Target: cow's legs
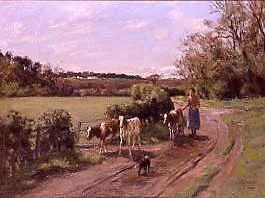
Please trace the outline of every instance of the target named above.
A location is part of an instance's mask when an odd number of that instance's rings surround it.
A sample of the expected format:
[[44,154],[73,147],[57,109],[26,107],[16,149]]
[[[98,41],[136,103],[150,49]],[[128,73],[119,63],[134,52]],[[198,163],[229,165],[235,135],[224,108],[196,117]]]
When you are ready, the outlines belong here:
[[103,151],[103,140],[100,140],[100,148],[99,153],[102,153]]
[[107,151],[106,146],[104,141],[103,143],[103,147],[105,154]]
[[132,145],[132,149],[134,149],[135,143],[135,135],[132,139],[132,143],[133,141]]
[[170,140],[174,140],[175,136],[175,128],[173,126],[172,130],[171,134],[172,132],[171,137],[172,139]]
[[174,128],[172,126],[170,129],[170,140],[173,140],[174,138]]
[[119,156],[121,153],[121,149],[123,142],[123,140],[122,129],[120,129],[120,143],[119,152]]
[[123,141],[123,139],[124,138],[120,137],[120,141],[119,154],[120,156],[121,153]]
[[128,137],[128,142],[129,154],[131,157],[132,158],[131,144],[131,139],[132,138]]
[[138,140],[138,148],[140,151],[141,144],[141,140],[140,135],[137,136]]
[[171,127],[172,126],[168,125],[169,131],[169,140],[171,140],[171,135],[172,137],[171,132],[172,134],[171,130]]

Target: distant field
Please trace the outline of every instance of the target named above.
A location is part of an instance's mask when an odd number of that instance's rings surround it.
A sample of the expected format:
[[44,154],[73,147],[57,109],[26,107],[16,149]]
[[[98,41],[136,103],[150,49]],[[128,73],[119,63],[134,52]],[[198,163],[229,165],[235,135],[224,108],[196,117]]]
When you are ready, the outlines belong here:
[[131,99],[127,97],[26,97],[24,98],[0,98],[0,115],[5,113],[10,110],[14,110],[18,111],[27,116],[31,118],[35,118],[45,111],[55,109],[64,109],[71,113],[73,120],[74,125],[79,121],[88,121],[92,124],[97,123],[104,117],[104,113],[108,105],[113,104],[118,104],[126,102]]

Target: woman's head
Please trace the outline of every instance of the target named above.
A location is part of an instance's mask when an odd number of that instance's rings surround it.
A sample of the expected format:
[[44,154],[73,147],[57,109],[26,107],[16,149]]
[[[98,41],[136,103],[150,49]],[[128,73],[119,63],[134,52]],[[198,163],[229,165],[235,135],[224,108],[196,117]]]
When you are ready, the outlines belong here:
[[196,94],[196,90],[192,87],[191,89],[190,87],[189,94],[191,96],[197,95]]

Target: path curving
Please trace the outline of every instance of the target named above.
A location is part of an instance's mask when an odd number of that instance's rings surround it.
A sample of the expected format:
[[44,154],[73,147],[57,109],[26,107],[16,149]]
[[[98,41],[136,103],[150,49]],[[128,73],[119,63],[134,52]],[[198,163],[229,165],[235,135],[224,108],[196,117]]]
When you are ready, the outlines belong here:
[[168,142],[158,145],[144,147],[144,150],[150,152],[152,157],[151,166],[151,172],[149,176],[145,176],[138,177],[135,163],[124,157],[110,156],[100,165],[96,165],[80,172],[68,174],[58,177],[52,177],[43,182],[36,188],[17,196],[26,198],[57,197],[132,197],[175,197],[177,192],[184,188],[194,179],[200,176],[209,164],[221,166],[221,172],[213,179],[209,188],[201,193],[201,197],[213,197],[217,191],[218,187],[228,174],[240,150],[240,140],[236,138],[236,143],[228,156],[219,155],[227,143],[229,130],[227,126],[220,120],[220,115],[228,112],[219,110],[212,110],[201,108],[202,127],[198,134],[200,138],[196,139],[189,138],[187,128],[185,137],[178,137],[174,145],[169,144]]

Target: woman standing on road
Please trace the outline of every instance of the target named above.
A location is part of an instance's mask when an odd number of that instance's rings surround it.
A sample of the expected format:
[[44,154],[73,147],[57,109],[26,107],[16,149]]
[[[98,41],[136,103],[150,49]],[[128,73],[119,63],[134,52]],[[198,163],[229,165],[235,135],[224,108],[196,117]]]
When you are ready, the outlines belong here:
[[197,131],[200,127],[200,116],[199,112],[200,102],[198,97],[194,88],[191,88],[189,92],[189,96],[188,98],[187,105],[182,109],[184,110],[188,107],[189,107],[188,114],[187,125],[188,129],[191,129],[192,134],[193,138],[196,134],[196,129]]

